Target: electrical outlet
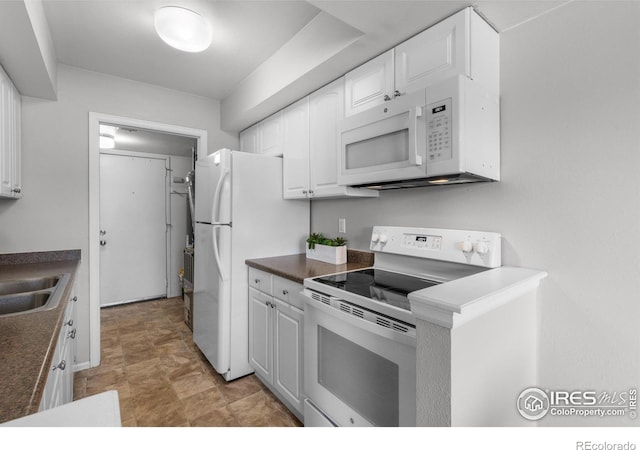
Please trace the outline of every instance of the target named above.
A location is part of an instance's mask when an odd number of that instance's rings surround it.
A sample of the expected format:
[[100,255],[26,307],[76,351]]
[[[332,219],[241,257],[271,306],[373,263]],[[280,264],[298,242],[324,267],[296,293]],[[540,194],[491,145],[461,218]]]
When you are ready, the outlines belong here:
[[346,233],[346,219],[344,218],[340,218],[338,221],[338,232],[341,233]]

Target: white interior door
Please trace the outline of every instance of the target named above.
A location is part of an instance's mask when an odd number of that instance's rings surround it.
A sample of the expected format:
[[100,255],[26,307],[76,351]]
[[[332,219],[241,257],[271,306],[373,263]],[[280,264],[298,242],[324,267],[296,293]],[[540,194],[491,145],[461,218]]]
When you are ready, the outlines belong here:
[[102,306],[160,297],[165,297],[167,292],[167,272],[166,160],[162,159],[106,154],[100,154],[100,302]]

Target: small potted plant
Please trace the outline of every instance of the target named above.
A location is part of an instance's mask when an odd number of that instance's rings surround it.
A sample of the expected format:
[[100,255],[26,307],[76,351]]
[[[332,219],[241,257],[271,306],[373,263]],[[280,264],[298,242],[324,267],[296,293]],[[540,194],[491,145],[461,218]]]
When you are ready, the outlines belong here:
[[341,237],[333,238],[327,238],[320,233],[311,233],[306,241],[307,243],[306,256],[307,258],[321,261],[337,265],[347,263],[347,254],[346,239]]

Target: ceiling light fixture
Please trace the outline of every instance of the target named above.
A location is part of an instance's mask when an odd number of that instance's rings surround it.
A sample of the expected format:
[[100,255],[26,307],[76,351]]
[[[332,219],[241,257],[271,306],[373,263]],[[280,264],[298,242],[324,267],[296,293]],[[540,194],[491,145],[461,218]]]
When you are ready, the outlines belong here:
[[206,50],[212,42],[212,31],[210,26],[203,16],[195,12],[185,8],[174,6],[167,6],[158,9],[155,13],[155,30],[162,40],[169,45],[177,49],[187,52],[200,52]]
[[106,135],[100,135],[100,144],[99,144],[101,149],[114,149],[115,147],[115,141],[114,137]]
[[115,136],[118,128],[114,126],[100,124],[100,129],[99,144],[100,148],[105,149],[111,149],[115,148]]

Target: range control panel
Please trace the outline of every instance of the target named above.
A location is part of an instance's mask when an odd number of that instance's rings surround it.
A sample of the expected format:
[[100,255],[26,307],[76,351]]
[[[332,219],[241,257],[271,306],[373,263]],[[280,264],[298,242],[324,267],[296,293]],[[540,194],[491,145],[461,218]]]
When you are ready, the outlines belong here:
[[501,266],[501,235],[497,233],[477,231],[442,229],[402,227],[373,226],[370,247],[372,251],[439,260],[492,268]]
[[440,250],[442,242],[442,236],[423,235],[417,234],[412,234],[408,233],[403,235],[403,239],[402,246],[412,248],[434,250]]

